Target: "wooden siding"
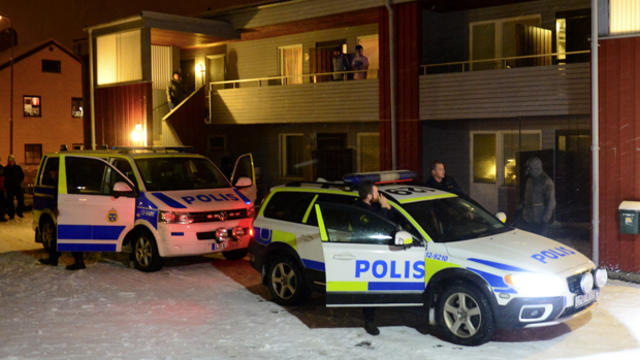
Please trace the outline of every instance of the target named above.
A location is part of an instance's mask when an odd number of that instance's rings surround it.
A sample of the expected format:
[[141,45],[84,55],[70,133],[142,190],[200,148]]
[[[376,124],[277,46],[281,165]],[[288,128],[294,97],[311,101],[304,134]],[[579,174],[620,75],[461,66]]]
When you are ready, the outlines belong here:
[[624,200],[640,201],[640,37],[600,40],[599,63],[599,116],[600,150],[599,156],[600,168],[600,241],[599,245],[600,263],[613,269],[635,272],[640,271],[640,235],[619,234],[618,205]]
[[212,93],[212,123],[217,124],[251,124],[284,123],[338,122],[353,121],[371,122],[379,119],[378,96],[378,80],[353,80],[342,82],[329,82],[284,86],[251,87],[232,89],[221,89]]
[[148,144],[152,143],[151,135],[153,131],[151,115],[151,110],[152,90],[150,81],[132,84],[98,88],[95,91],[95,104],[96,142],[98,145],[105,144],[112,146],[130,146],[134,145],[130,138],[130,134],[137,124],[147,125]]
[[426,75],[420,76],[420,119],[426,120],[468,119],[479,118],[509,118],[521,116],[577,115],[590,113],[590,63],[578,63],[574,64],[518,68],[501,70],[491,70],[461,73]]
[[207,126],[205,122],[206,112],[206,103],[205,96],[207,87],[202,87],[193,93],[183,102],[170,113],[163,118],[163,130],[169,130],[169,133],[163,138],[167,139],[166,145],[171,145],[175,141],[187,146],[193,146],[197,153],[204,154],[206,150],[206,140]]
[[[377,0],[307,0],[260,7],[254,7],[244,10],[227,13],[221,16],[225,20],[231,22],[234,28],[253,28],[288,22],[297,21],[312,18],[361,10],[375,7],[384,6],[384,2]],[[394,3],[399,3],[416,0],[395,0]]]
[[263,39],[228,43],[227,48],[227,71],[226,78],[231,80],[275,76],[280,75],[280,60],[279,47],[300,44],[303,48],[303,72],[308,73],[312,72],[309,58],[305,56],[311,48],[315,48],[317,43],[341,39],[346,39],[350,50],[354,48],[357,36],[378,34],[378,24],[368,24],[359,26],[321,30]]

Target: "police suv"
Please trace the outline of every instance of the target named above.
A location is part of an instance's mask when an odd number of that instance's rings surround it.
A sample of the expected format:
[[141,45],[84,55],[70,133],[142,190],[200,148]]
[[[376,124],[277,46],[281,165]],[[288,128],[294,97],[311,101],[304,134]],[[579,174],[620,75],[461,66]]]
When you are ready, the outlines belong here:
[[[556,324],[589,310],[595,303],[599,290],[607,283],[607,273],[574,249],[550,239],[505,225],[506,216],[502,213],[492,215],[474,202],[450,193],[401,182],[411,180],[413,173],[402,171],[347,176],[344,183],[293,183],[272,188],[254,222],[255,238],[249,246],[252,265],[260,272],[275,301],[284,305],[299,303],[314,289],[325,292],[327,307],[424,306],[431,323],[435,323],[444,337],[452,342],[465,345],[478,345],[492,339],[496,328],[518,328]],[[356,187],[363,180],[374,180],[392,207],[394,220],[389,220],[354,204],[358,201]]]
[[46,249],[55,248],[59,251],[108,252],[128,251],[136,268],[143,271],[154,271],[162,268],[162,258],[221,252],[227,258],[244,257],[253,232],[252,221],[255,213],[251,197],[255,201],[255,176],[251,153],[237,159],[232,179],[233,186],[210,160],[202,156],[186,152],[184,148],[122,148],[113,150],[83,151],[64,151],[45,155],[41,161],[34,187],[33,225],[36,242],[41,242]]

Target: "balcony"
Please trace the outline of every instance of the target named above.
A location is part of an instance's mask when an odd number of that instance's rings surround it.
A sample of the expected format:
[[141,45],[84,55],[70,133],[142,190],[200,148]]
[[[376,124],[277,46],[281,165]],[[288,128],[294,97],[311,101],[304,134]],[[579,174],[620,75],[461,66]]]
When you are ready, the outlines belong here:
[[[590,62],[561,64],[557,58],[557,54],[538,55],[479,60],[429,65],[423,65],[419,83],[420,89],[420,120],[508,118],[527,116],[581,115],[590,113],[591,102],[590,89]],[[568,56],[584,56],[589,50],[562,54]]]
[[[305,74],[296,76],[281,76],[214,82],[210,83],[209,91],[210,119],[213,124],[249,124],[294,123],[345,122],[370,122],[379,120],[379,80],[375,77],[377,70],[369,70],[368,80],[350,80],[330,81],[332,73]],[[344,72],[345,78],[354,72]]]

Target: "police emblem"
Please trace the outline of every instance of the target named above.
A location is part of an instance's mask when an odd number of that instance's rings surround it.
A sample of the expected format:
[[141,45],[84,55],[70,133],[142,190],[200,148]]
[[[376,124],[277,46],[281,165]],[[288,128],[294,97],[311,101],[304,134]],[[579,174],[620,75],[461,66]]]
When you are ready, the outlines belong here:
[[108,212],[107,216],[107,220],[112,223],[117,221],[118,219],[118,214],[116,210],[114,209],[112,209]]

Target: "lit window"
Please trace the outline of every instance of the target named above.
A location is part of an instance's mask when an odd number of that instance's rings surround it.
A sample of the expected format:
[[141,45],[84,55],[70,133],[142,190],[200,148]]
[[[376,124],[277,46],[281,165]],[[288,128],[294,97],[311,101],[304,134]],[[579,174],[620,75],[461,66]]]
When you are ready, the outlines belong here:
[[72,98],[72,102],[71,107],[72,107],[71,112],[72,117],[77,118],[82,118],[83,116],[83,99],[81,98]]
[[37,96],[25,95],[23,98],[23,108],[25,117],[41,117],[41,97]]
[[540,133],[508,133],[503,135],[503,148],[504,170],[504,183],[507,185],[515,185],[517,181],[517,163],[518,154],[522,152],[541,150],[540,137]]
[[97,37],[97,56],[97,81],[98,85],[132,81],[138,80],[142,79],[141,42],[140,30],[119,33],[101,36]]
[[294,45],[292,46],[280,47],[281,75],[286,77],[284,82],[287,84],[302,84],[302,45]]
[[473,177],[475,183],[486,183],[495,184],[496,180],[496,134],[473,134]]
[[610,33],[614,34],[621,33],[636,32],[640,31],[640,0],[609,0],[610,9],[609,13],[610,29]]
[[42,144],[25,144],[25,164],[29,165],[30,164],[37,164],[39,163],[42,156]]

